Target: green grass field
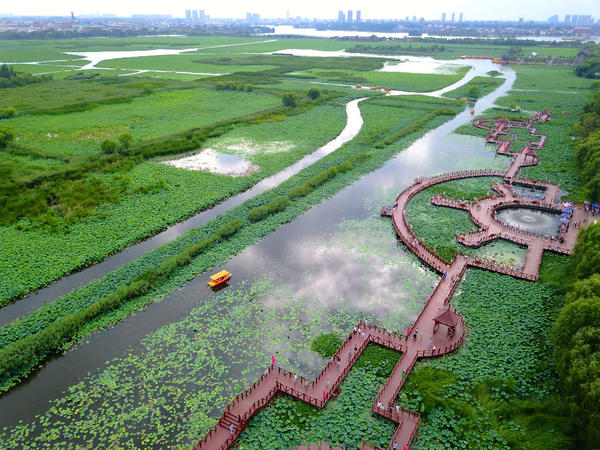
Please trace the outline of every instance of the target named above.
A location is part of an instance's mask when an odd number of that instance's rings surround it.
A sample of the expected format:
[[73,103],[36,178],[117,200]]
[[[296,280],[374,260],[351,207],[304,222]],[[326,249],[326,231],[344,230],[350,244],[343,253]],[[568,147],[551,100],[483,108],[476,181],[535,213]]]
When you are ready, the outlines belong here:
[[170,134],[259,111],[282,103],[278,97],[258,92],[218,91],[211,89],[198,88],[165,92],[154,93],[133,99],[125,105],[103,105],[88,111],[69,113],[67,121],[63,115],[24,116],[4,121],[6,125],[14,129],[19,143],[43,149],[54,150],[74,155],[86,155],[100,151],[99,141],[116,136],[128,130],[136,141],[154,138]]

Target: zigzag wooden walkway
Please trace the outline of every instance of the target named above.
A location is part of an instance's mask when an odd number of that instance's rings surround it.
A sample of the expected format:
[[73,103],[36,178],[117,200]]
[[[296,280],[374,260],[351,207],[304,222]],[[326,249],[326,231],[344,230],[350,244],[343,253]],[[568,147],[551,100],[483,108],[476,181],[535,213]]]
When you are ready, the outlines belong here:
[[[573,226],[563,237],[563,242],[559,244],[502,224],[493,218],[493,212],[498,208],[510,206],[535,207],[554,211],[561,208],[558,202],[559,187],[551,184],[515,178],[521,166],[537,164],[540,160],[531,148],[524,147],[519,154],[508,150],[512,141],[499,141],[498,136],[512,127],[531,129],[531,134],[540,138],[534,146],[537,150],[543,147],[546,137],[537,135],[531,119],[527,122],[510,121],[506,119],[475,119],[474,126],[491,130],[492,142],[500,143],[497,152],[515,156],[506,172],[487,170],[464,171],[430,178],[419,178],[398,196],[392,208],[382,208],[382,215],[391,216],[397,232],[406,245],[422,260],[443,275],[412,327],[418,330],[416,336],[404,336],[361,321],[349,335],[333,357],[314,380],[310,380],[274,365],[270,366],[254,384],[231,402],[217,423],[194,448],[199,449],[227,449],[246,426],[251,417],[280,391],[319,408],[323,408],[367,345],[374,343],[403,352],[401,357],[373,403],[372,412],[399,424],[387,449],[392,449],[395,443],[399,449],[410,445],[420,421],[420,415],[394,402],[407,377],[418,358],[442,355],[454,350],[463,342],[466,332],[463,317],[448,303],[467,266],[475,267],[533,281],[537,278],[544,249],[567,254],[572,251],[579,230]],[[448,181],[472,177],[501,177],[507,182],[545,188],[544,201],[527,200],[515,197],[509,188],[501,185],[491,186],[501,195],[472,202],[459,202],[437,197],[431,200],[436,205],[467,210],[473,221],[482,231],[457,236],[458,240],[466,245],[479,245],[497,237],[528,246],[524,267],[520,268],[498,264],[494,261],[478,260],[458,253],[449,264],[420,242],[405,219],[405,205],[417,193],[431,186]],[[453,334],[436,331],[434,319],[444,310],[450,309],[459,320]],[[583,224],[589,219],[583,209],[575,209],[573,220]],[[327,444],[314,444],[309,449],[331,449]],[[367,442],[363,442],[361,449],[378,448]],[[539,115],[544,122],[550,118],[545,110]],[[496,121],[496,126],[485,124]]]

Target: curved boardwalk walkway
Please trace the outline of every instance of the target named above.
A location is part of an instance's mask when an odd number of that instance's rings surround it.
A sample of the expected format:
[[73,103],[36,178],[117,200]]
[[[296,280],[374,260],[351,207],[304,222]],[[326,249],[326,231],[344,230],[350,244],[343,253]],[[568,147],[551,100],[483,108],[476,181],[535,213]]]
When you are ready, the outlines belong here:
[[[406,245],[422,260],[443,275],[414,323],[409,337],[363,322],[359,322],[333,357],[314,380],[310,380],[272,364],[255,383],[231,402],[217,423],[194,448],[201,449],[227,449],[246,426],[251,417],[280,391],[319,408],[323,408],[367,345],[373,343],[402,352],[401,357],[373,403],[372,412],[399,424],[388,448],[395,443],[399,449],[410,445],[420,421],[420,415],[394,402],[407,377],[418,358],[442,355],[454,350],[463,342],[466,332],[463,318],[448,302],[468,266],[479,268],[533,281],[537,278],[544,249],[570,255],[575,244],[578,228],[573,227],[561,236],[563,242],[556,242],[504,225],[495,219],[494,213],[499,207],[530,207],[553,211],[561,210],[562,206],[558,201],[559,186],[515,177],[520,167],[536,164],[540,161],[533,148],[541,149],[546,139],[533,128],[535,121],[512,121],[505,119],[477,119],[473,121],[474,126],[490,130],[487,141],[500,143],[497,152],[515,157],[506,172],[490,170],[476,170],[444,174],[430,178],[419,178],[399,195],[391,208],[382,208],[382,215],[391,216],[397,232]],[[443,182],[472,177],[502,177],[506,184],[491,186],[499,195],[471,202],[455,201],[436,196],[431,200],[436,205],[467,210],[480,231],[456,236],[457,240],[466,245],[478,246],[497,238],[505,239],[528,247],[523,268],[498,264],[494,261],[480,260],[458,253],[450,263],[442,259],[422,243],[413,232],[405,217],[405,207],[413,196],[424,189]],[[498,135],[507,133],[511,127],[530,129],[530,134],[539,137],[538,141],[516,153],[508,150],[512,141],[499,141]],[[509,187],[510,183],[546,189],[544,199],[540,201],[516,197]],[[435,318],[448,309],[457,322],[453,333],[437,330]],[[584,224],[590,218],[578,207],[574,212],[573,221]],[[330,449],[327,444],[300,447],[300,449]],[[546,110],[535,115],[542,121],[550,119]],[[363,442],[361,449],[378,448],[367,442]]]

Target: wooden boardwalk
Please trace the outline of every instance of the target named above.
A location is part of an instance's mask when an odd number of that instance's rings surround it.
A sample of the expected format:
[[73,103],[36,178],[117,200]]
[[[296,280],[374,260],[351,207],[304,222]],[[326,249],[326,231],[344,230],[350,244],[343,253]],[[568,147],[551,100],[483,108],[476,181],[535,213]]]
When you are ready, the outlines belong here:
[[[495,219],[494,212],[503,207],[531,207],[553,211],[561,210],[561,205],[558,201],[559,187],[548,183],[516,178],[520,167],[539,163],[539,158],[532,147],[541,149],[547,137],[539,135],[533,126],[536,121],[510,121],[506,119],[475,119],[473,126],[490,130],[486,141],[498,143],[498,153],[515,156],[506,172],[490,170],[476,170],[444,174],[430,178],[416,178],[415,183],[399,194],[393,206],[382,208],[381,215],[391,216],[397,233],[406,245],[422,260],[441,274],[440,280],[411,328],[411,335],[400,335],[364,321],[358,323],[332,358],[314,380],[310,380],[272,364],[252,386],[238,396],[229,404],[216,424],[194,448],[199,449],[227,449],[246,426],[251,417],[280,391],[319,408],[323,408],[367,345],[373,343],[399,351],[402,355],[374,401],[371,411],[399,424],[388,448],[409,446],[418,428],[420,415],[394,402],[398,394],[418,358],[437,356],[451,352],[463,342],[466,332],[463,318],[449,303],[455,289],[466,269],[472,267],[488,270],[532,281],[536,280],[544,249],[565,254],[571,253],[576,242],[578,227],[573,226],[561,236],[561,242],[546,239],[503,224]],[[481,230],[456,236],[462,244],[477,246],[499,237],[528,247],[523,267],[519,268],[500,264],[494,261],[478,260],[459,253],[448,263],[424,245],[413,232],[405,217],[405,206],[413,196],[424,189],[443,182],[472,177],[502,177],[506,183],[519,184],[545,189],[544,197],[541,201],[516,197],[507,185],[495,185],[491,187],[499,194],[472,202],[456,201],[437,196],[432,199],[433,204],[465,210]],[[539,137],[538,141],[516,153],[509,150],[512,141],[499,140],[499,134],[506,134],[511,127],[530,129],[530,134]],[[457,319],[453,332],[445,326],[436,327],[435,319],[443,312]],[[576,208],[572,220],[584,225],[590,218],[582,208]],[[332,449],[327,443],[297,447],[302,450]],[[367,442],[362,442],[361,449],[378,448]],[[549,114],[544,110],[538,117],[549,120]]]

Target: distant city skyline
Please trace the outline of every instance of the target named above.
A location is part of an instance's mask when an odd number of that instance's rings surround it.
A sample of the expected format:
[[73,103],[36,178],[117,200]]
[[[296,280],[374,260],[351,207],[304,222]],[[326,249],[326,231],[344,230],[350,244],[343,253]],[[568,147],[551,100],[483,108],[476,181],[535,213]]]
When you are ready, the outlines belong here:
[[561,23],[565,15],[591,15],[597,20],[600,16],[600,1],[594,0],[546,0],[542,9],[538,0],[505,0],[501,2],[483,2],[479,0],[461,0],[450,2],[442,0],[425,0],[407,5],[381,0],[361,1],[357,0],[341,1],[324,4],[320,1],[306,0],[302,2],[263,0],[255,0],[250,3],[237,0],[222,0],[218,2],[201,2],[190,0],[173,0],[169,2],[148,4],[139,0],[132,0],[125,2],[114,0],[106,0],[101,3],[77,0],[55,0],[51,2],[36,0],[28,2],[4,2],[0,7],[0,14],[58,16],[69,16],[72,10],[76,16],[90,14],[115,14],[119,16],[129,16],[133,14],[169,14],[175,17],[185,18],[185,10],[205,10],[208,15],[215,18],[245,18],[247,12],[259,13],[262,18],[284,18],[289,10],[289,17],[314,18],[336,20],[339,11],[362,10],[362,20],[381,19],[402,19],[408,16],[423,17],[427,20],[439,20],[442,13],[446,12],[446,17],[450,18],[453,12],[457,15],[463,11],[465,21],[476,20],[517,20],[522,17],[526,20],[546,21],[550,16],[558,15]]

